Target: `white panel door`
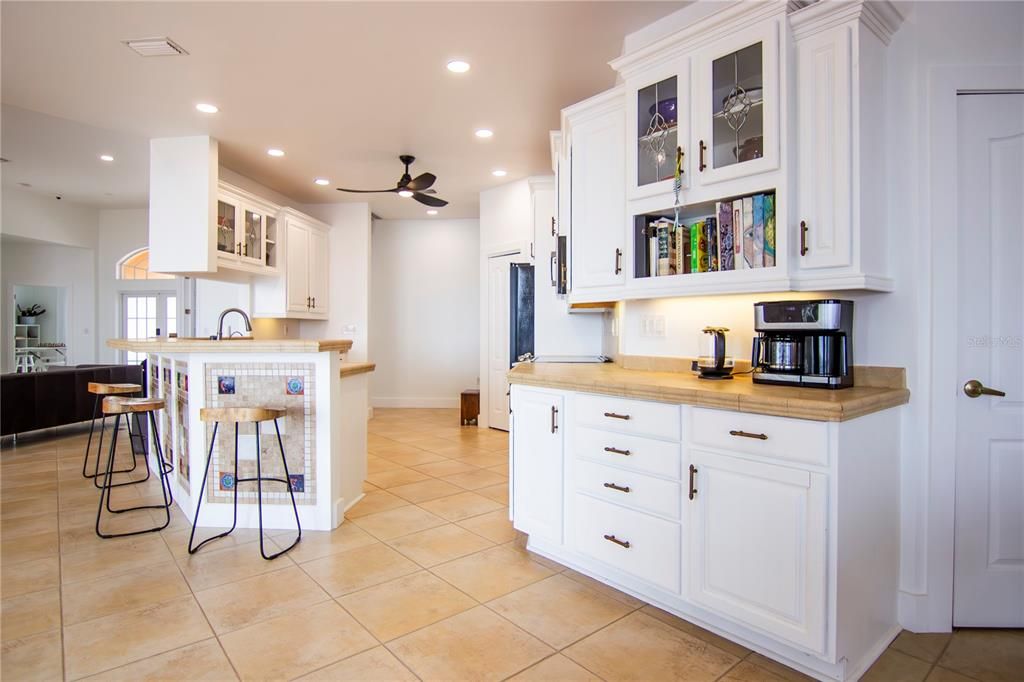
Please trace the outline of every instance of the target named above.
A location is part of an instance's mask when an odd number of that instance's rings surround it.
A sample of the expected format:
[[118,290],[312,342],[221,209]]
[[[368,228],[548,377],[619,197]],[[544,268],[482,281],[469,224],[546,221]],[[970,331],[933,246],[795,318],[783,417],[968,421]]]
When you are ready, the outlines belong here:
[[1024,278],[1021,267],[1024,246],[1024,94],[958,96],[959,133],[958,270],[958,361],[960,382],[974,381],[1003,392],[1005,396],[983,394],[972,398],[964,386],[958,401],[955,522],[954,626],[1024,627],[1024,340]]
[[488,425],[492,428],[509,431],[509,403],[507,374],[511,367],[510,326],[510,264],[519,257],[518,253],[490,258],[488,262],[488,333]]
[[309,230],[309,294],[311,298],[311,309],[313,313],[326,316],[328,309],[328,293],[329,289],[328,272],[329,248],[327,234],[319,230]]
[[572,165],[571,169],[572,257],[572,289],[580,289],[621,284],[625,281],[624,268],[624,248],[627,223],[625,201],[625,113],[622,107],[573,124]]
[[701,451],[693,450],[691,481],[696,491],[688,502],[691,522],[689,548],[689,598],[704,608],[764,632],[775,638],[820,654],[825,648],[827,513],[826,493],[827,483],[825,475]]
[[524,533],[561,544],[563,517],[563,400],[560,394],[517,387],[514,394],[512,421],[512,463],[514,526]]
[[851,118],[852,74],[850,61],[851,45],[851,29],[846,25],[802,39],[796,46],[798,118],[797,141],[799,153],[797,211],[800,222],[798,235],[800,267],[805,269],[849,266],[852,261],[852,161]]
[[287,220],[287,310],[294,312],[308,312],[310,307],[309,278],[309,231],[304,227]]

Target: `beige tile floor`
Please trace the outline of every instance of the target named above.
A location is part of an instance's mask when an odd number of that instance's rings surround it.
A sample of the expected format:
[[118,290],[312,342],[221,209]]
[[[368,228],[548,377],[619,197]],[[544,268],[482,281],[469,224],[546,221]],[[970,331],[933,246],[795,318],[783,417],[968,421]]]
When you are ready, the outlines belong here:
[[[99,540],[92,531],[97,493],[79,474],[85,436],[80,428],[67,428],[8,444],[0,455],[2,487],[1,677],[5,680],[107,679],[112,680],[276,679],[361,680],[791,680],[802,676],[761,656],[586,577],[525,551],[507,519],[507,435],[459,425],[453,410],[379,410],[370,424],[367,494],[336,532],[307,534],[291,553],[270,563],[259,558],[256,532],[242,530],[190,557],[186,551],[189,522],[179,513],[168,530],[131,539]],[[1024,680],[1024,631],[964,630],[951,635],[901,634],[867,675],[868,680]],[[116,503],[156,498],[155,483],[117,489]],[[116,521],[122,531],[151,521],[149,512]]]

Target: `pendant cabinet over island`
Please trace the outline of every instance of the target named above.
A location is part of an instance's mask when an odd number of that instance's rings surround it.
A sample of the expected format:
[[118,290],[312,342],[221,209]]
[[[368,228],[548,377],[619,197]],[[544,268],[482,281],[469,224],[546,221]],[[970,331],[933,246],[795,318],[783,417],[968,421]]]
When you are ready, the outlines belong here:
[[902,18],[889,2],[840,3],[762,3],[729,5],[721,9],[694,8],[694,22],[610,62],[620,77],[620,86],[564,109],[555,157],[559,189],[560,231],[570,238],[570,303],[698,295],[799,290],[892,291],[885,185],[885,50]]

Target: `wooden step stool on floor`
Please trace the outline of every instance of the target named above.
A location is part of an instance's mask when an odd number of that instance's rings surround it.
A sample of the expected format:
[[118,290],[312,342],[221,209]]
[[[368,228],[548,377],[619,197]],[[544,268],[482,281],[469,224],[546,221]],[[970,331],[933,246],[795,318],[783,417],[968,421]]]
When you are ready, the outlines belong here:
[[480,393],[479,389],[466,389],[461,394],[461,425],[478,424],[478,417],[480,409]]

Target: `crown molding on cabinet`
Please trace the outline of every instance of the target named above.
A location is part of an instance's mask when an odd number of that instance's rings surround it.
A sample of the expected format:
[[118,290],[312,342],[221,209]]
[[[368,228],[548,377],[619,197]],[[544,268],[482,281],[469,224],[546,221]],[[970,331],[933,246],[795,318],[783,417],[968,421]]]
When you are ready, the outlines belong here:
[[828,28],[854,20],[859,20],[887,47],[891,41],[892,36],[903,22],[903,16],[895,6],[887,0],[878,0],[872,1],[858,0],[854,2],[820,2],[809,5],[789,16],[794,39],[798,40],[807,35],[819,32]]

